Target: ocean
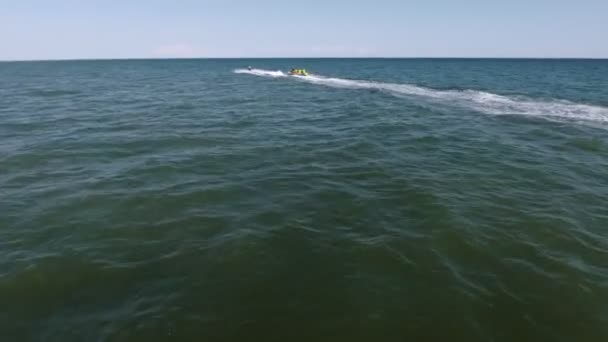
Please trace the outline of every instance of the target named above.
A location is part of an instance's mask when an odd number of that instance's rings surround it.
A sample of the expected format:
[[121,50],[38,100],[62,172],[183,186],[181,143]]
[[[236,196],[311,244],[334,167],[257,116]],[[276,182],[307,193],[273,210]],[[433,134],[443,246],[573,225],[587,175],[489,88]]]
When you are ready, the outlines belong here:
[[[474,59],[186,59],[22,62],[0,62],[0,341],[608,341],[608,60]],[[287,75],[290,68],[305,68],[312,74],[306,78]]]

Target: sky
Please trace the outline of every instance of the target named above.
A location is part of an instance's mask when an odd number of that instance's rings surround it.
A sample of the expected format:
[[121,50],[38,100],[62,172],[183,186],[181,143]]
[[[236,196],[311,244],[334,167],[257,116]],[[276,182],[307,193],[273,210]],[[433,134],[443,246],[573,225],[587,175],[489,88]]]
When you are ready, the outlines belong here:
[[575,1],[553,0],[345,0],[172,0],[0,0],[0,60],[19,60],[125,58],[256,57],[561,57],[608,58],[608,0],[579,0]]

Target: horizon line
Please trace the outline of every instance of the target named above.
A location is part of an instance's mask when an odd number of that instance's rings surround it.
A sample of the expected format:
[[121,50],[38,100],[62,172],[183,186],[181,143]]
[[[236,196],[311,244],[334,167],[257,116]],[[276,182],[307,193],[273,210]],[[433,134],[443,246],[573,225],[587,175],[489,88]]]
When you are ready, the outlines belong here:
[[423,57],[401,56],[377,56],[371,57],[351,56],[347,57],[343,56],[318,56],[314,57],[310,56],[308,57],[130,57],[114,58],[110,57],[94,58],[62,58],[40,59],[0,59],[0,63],[5,62],[52,62],[75,61],[126,61],[149,60],[220,60],[261,59],[482,59],[529,60],[608,60],[608,57],[495,57],[485,57],[481,56],[473,57],[451,56],[453,57],[441,56],[427,56]]

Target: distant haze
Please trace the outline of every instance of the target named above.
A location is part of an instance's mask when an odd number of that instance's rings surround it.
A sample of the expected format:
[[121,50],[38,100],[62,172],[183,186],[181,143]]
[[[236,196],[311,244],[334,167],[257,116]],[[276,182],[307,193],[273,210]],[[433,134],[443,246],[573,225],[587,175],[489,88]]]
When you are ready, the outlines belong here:
[[338,0],[281,1],[277,0],[222,0],[128,1],[24,0],[18,1],[0,0],[0,60],[78,59],[83,58],[162,58],[185,57],[575,57],[608,58],[608,0],[555,1],[545,0],[520,0],[498,1],[464,0],[460,1],[434,0],[419,1],[401,0],[352,1]]

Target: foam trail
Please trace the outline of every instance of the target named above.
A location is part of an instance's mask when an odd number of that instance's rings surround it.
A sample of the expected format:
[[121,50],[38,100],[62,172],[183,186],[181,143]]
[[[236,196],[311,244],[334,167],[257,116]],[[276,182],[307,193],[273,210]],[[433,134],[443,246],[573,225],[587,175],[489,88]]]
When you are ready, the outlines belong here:
[[248,73],[253,75],[271,77],[292,77],[298,80],[310,83],[339,88],[362,89],[378,90],[399,96],[416,96],[439,103],[449,105],[455,105],[488,114],[515,114],[557,118],[579,121],[590,121],[604,123],[608,123],[608,108],[600,106],[574,103],[569,101],[552,99],[553,100],[540,100],[524,97],[513,97],[473,90],[437,90],[408,84],[386,83],[325,77],[317,75],[312,75],[305,77],[291,76],[279,71],[269,71],[256,69],[250,70],[238,69],[236,73]]
[[236,73],[243,74],[249,74],[258,76],[273,77],[277,78],[278,77],[285,77],[288,75],[279,70],[275,71],[259,69],[237,69],[233,71]]

